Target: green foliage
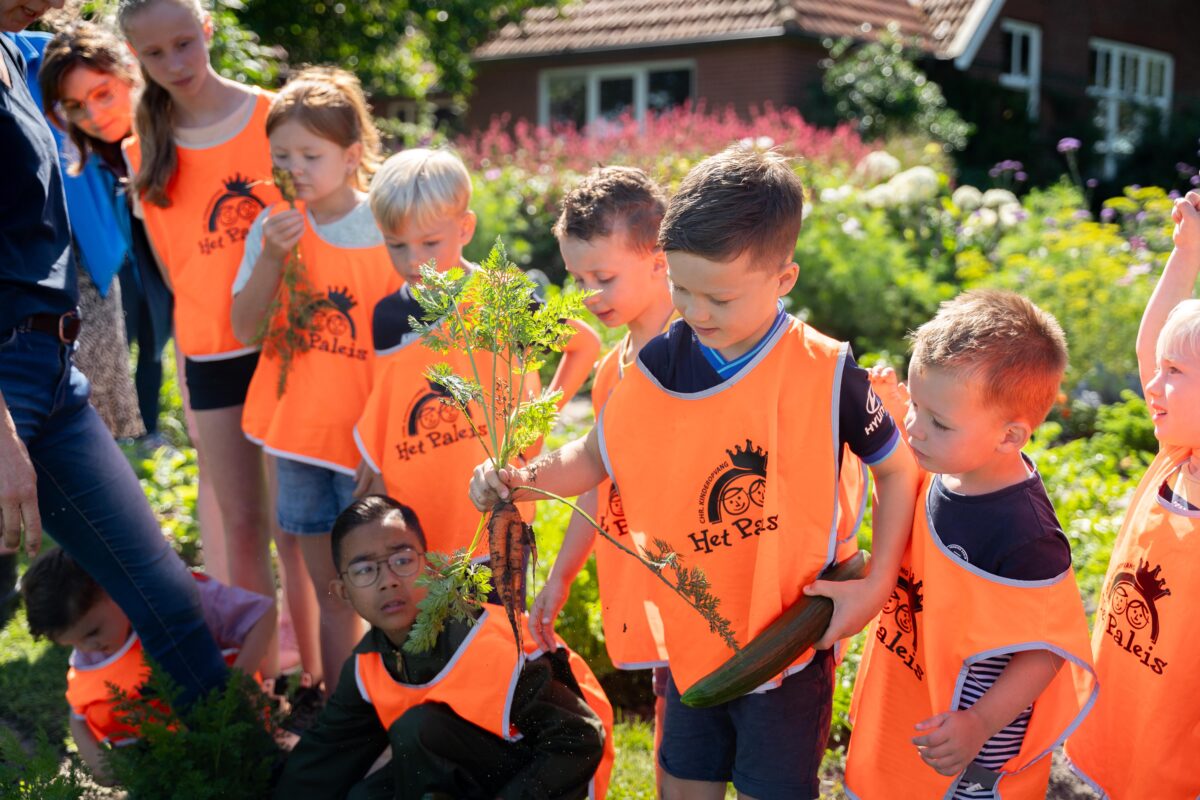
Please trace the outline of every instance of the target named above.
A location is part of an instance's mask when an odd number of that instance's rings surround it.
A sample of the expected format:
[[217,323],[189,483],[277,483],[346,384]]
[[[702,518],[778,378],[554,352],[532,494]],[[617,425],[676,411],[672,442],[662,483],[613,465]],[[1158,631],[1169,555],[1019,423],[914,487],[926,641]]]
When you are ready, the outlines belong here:
[[115,780],[139,800],[171,800],[181,797],[197,800],[256,800],[268,794],[271,767],[279,752],[271,731],[271,711],[266,698],[252,678],[239,671],[232,671],[225,687],[215,689],[183,711],[176,711],[170,702],[179,696],[178,686],[156,665],[152,665],[150,678],[138,697],[131,697],[114,687],[117,712],[140,731],[141,741],[135,745],[111,749],[106,755],[106,762]]
[[427,594],[417,605],[420,611],[403,646],[406,652],[418,654],[432,650],[446,623],[451,620],[472,624],[478,616],[478,611],[491,591],[491,570],[486,566],[472,561],[467,549],[460,549],[450,556],[435,552],[426,553],[429,570],[417,579],[417,585],[426,588]]
[[213,64],[222,75],[240,82],[269,87],[277,80],[280,69],[280,60],[285,54],[280,48],[263,45],[258,35],[243,24],[239,16],[246,8],[241,0],[211,0],[211,13],[213,21],[213,37],[210,53]]
[[15,733],[0,725],[0,786],[3,790],[5,798],[12,800],[80,800],[88,795],[88,785],[83,768],[76,757],[68,757],[64,762],[58,749],[50,743],[44,733],[38,733],[32,755],[25,749]]
[[915,45],[904,41],[894,23],[873,42],[857,46],[848,37],[828,45],[830,58],[823,63],[825,70],[823,85],[826,94],[833,99],[839,118],[856,123],[865,138],[880,138],[896,134],[917,133],[930,136],[947,150],[962,150],[974,129],[948,106],[939,86],[930,80],[914,63],[916,52]]

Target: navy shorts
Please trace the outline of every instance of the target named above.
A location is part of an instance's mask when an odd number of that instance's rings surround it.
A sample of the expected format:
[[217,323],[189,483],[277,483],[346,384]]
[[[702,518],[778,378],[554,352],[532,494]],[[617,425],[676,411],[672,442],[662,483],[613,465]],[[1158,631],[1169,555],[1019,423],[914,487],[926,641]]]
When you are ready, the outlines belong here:
[[248,389],[256,368],[260,353],[256,351],[246,354],[224,359],[198,361],[185,357],[184,374],[187,386],[190,407],[196,411],[215,410],[244,404]]
[[663,735],[659,758],[662,769],[678,779],[713,782],[732,782],[738,791],[762,800],[805,800],[820,796],[819,771],[827,744],[831,720],[834,668],[831,650],[818,651],[812,662],[804,669],[785,678],[780,686],[764,693],[750,694],[712,708],[696,709],[683,705],[673,678],[668,681]]
[[280,456],[276,458],[278,491],[277,496],[277,519],[281,529],[287,533],[304,535],[329,533],[338,515],[353,502],[354,476]]

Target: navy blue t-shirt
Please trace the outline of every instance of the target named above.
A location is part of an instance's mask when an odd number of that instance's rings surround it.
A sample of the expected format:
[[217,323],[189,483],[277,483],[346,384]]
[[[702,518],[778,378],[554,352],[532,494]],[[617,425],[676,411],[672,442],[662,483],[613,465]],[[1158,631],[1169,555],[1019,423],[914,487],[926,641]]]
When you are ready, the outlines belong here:
[[[412,295],[410,284],[406,284],[401,289],[383,298],[376,304],[372,319],[372,333],[374,348],[377,355],[383,355],[418,338],[419,334],[414,331],[410,319],[421,319],[424,314],[422,307]],[[542,306],[543,300],[535,294],[530,307],[535,311]]]
[[0,52],[13,84],[11,89],[0,81],[0,151],[8,165],[0,198],[0,333],[13,328],[23,319],[35,313],[62,314],[77,305],[76,274],[58,154],[52,135],[28,88],[26,63],[9,37],[0,34]]
[[[839,435],[841,442],[868,465],[879,464],[894,451],[899,441],[898,429],[871,388],[868,373],[847,354],[842,374],[839,411]],[[664,388],[678,393],[697,393],[717,386],[727,380],[720,375],[693,331],[683,320],[676,320],[666,332],[648,342],[639,353],[639,360]],[[775,326],[751,352],[761,349],[777,330]],[[738,358],[739,371],[748,365]]]
[[1071,564],[1070,545],[1060,525],[1039,474],[1028,464],[1033,473],[1024,480],[994,492],[980,495],[963,495],[946,489],[939,475],[934,477],[927,500],[928,519],[938,537],[951,553],[984,572],[1008,579],[1030,581],[1051,579],[1065,572]]

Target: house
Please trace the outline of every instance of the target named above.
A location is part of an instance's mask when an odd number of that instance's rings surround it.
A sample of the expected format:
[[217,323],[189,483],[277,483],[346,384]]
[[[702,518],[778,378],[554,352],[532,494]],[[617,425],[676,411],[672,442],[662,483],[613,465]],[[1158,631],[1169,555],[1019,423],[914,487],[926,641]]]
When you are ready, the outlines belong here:
[[466,118],[468,128],[481,128],[501,113],[546,124],[588,124],[630,112],[636,117],[684,102],[704,100],[710,107],[734,106],[740,113],[767,103],[807,108],[820,101],[821,60],[826,57],[826,41],[840,37],[869,38],[893,21],[926,52],[936,77],[950,69],[1019,92],[1029,118],[1042,126],[1054,123],[1057,101],[1072,98],[1091,107],[1100,136],[1097,146],[1111,171],[1117,155],[1129,151],[1145,115],[1132,112],[1140,105],[1157,109],[1165,120],[1176,108],[1200,100],[1200,49],[1193,44],[1200,25],[1200,4],[1194,0],[574,0],[561,9],[533,9],[475,50],[476,88]]

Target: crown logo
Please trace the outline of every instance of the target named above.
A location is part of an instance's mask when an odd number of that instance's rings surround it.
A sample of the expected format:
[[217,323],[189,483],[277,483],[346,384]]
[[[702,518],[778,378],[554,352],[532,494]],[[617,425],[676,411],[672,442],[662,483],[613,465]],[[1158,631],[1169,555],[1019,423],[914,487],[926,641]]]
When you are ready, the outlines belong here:
[[1148,562],[1139,559],[1139,563],[1135,572],[1134,582],[1138,590],[1147,601],[1152,602],[1163,596],[1170,595],[1170,590],[1165,587],[1165,579],[1159,577],[1162,565],[1156,566],[1150,571]]
[[256,184],[251,179],[236,172],[233,177],[229,178],[224,181],[224,187],[229,193],[242,196],[252,196],[252,187]]
[[738,446],[733,450],[725,449],[734,468],[740,471],[766,476],[768,455],[761,447],[755,447],[748,437],[744,447]]
[[353,308],[358,305],[357,301],[352,295],[348,287],[344,286],[340,290],[333,287],[327,287],[327,297],[331,305],[343,314],[347,314]]

